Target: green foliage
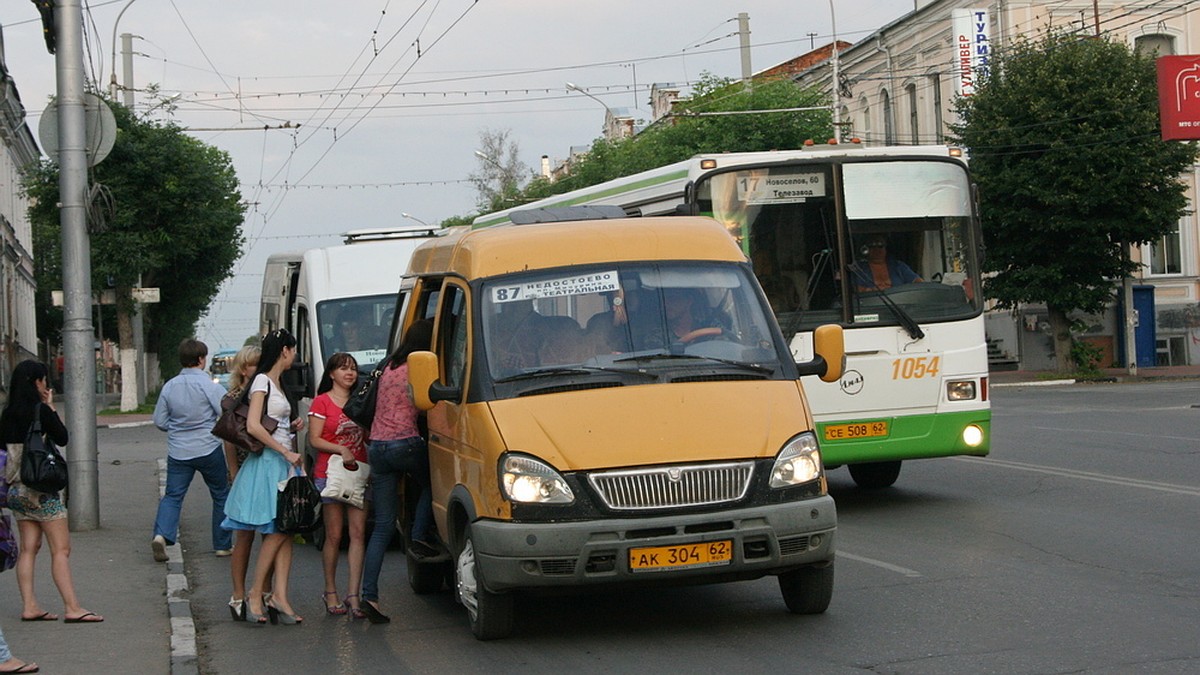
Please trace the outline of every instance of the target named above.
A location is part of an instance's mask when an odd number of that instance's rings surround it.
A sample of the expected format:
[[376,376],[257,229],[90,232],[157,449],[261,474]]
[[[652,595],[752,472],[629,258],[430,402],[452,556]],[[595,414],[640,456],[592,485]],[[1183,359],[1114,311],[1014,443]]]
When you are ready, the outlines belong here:
[[1091,313],[1100,312],[1111,299],[1114,281],[1130,274],[1137,267],[1125,259],[1125,244],[1151,241],[1174,229],[1188,205],[1182,175],[1195,161],[1196,151],[1192,145],[1159,141],[1156,82],[1153,61],[1122,44],[1104,40],[1052,34],[1039,41],[1018,41],[994,56],[992,73],[973,97],[957,99],[955,106],[963,122],[954,128],[958,142],[969,148],[973,173],[979,185],[987,255],[984,268],[993,273],[984,290],[1004,308],[1027,302],[1043,302],[1065,313],[1076,309]]
[[[122,106],[110,103],[117,120],[118,136],[109,157],[91,170],[90,184],[101,187],[100,204],[94,204],[89,222],[93,290],[112,288],[122,290],[137,286],[160,288],[161,303],[146,306],[148,348],[153,351],[172,350],[185,337],[193,334],[195,323],[210,304],[241,252],[240,226],[244,212],[238,182],[228,154],[191,137],[173,123],[138,118]],[[49,290],[62,288],[61,238],[58,208],[58,167],[45,160],[28,172],[22,186],[31,200],[30,217],[34,233],[39,338],[59,341],[63,313],[49,305]],[[116,328],[105,319],[104,334],[115,338]]]
[[1078,339],[1073,339],[1071,349],[1071,359],[1075,366],[1079,376],[1087,378],[1094,378],[1100,376],[1100,361],[1104,352],[1100,347]]

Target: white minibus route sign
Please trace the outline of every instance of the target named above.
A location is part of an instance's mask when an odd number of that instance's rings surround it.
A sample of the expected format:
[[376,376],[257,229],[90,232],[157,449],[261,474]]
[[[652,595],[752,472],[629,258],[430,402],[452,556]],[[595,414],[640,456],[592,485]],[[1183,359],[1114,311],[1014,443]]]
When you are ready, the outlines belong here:
[[760,176],[750,175],[737,178],[737,200],[750,205],[758,205],[802,202],[809,198],[826,196],[824,172],[812,172],[810,173],[791,173]]
[[616,270],[578,275],[533,281],[522,284],[498,286],[492,289],[492,301],[496,304],[541,298],[561,297],[593,293],[612,292],[619,290],[619,276]]

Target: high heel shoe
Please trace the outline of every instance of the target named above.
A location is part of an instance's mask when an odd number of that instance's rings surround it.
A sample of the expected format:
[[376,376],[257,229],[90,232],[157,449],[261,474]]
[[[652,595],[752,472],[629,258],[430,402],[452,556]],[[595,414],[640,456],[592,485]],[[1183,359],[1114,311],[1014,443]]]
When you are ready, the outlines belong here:
[[332,596],[337,600],[337,591],[325,592],[322,596],[322,602],[325,606],[325,610],[328,615],[341,616],[347,614],[347,607],[345,603],[340,603],[336,605],[329,605],[326,600],[327,597]]
[[346,596],[343,602],[347,612],[352,620],[357,620],[366,619],[367,617],[366,613],[359,607],[354,607],[349,602],[351,598],[359,598],[359,594],[352,594]]
[[235,621],[246,621],[246,603],[244,599],[236,599],[231,596],[228,606],[230,611],[232,620]]
[[[246,622],[260,626],[267,624],[267,616],[253,612],[250,608],[249,602],[247,599],[244,603],[242,613]],[[264,605],[269,611],[269,607],[264,603]]]
[[267,604],[267,609],[270,621],[274,625],[297,625],[303,623],[303,618],[296,615],[284,612],[273,604]]

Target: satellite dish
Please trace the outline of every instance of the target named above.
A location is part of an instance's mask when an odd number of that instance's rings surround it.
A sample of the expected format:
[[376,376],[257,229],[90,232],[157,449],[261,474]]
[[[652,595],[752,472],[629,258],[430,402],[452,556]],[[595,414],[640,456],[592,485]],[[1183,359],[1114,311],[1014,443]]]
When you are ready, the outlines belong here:
[[[95,166],[106,158],[114,145],[117,128],[115,118],[111,110],[101,98],[93,94],[84,94],[86,153],[89,166]],[[58,105],[57,101],[52,101],[43,112],[38,128],[38,137],[46,153],[54,160],[58,160],[59,146]]]

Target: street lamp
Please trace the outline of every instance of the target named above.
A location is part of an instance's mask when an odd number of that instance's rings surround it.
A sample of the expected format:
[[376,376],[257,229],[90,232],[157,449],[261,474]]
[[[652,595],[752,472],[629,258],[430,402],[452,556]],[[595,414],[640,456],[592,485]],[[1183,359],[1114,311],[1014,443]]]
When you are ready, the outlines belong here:
[[[117,50],[116,46],[117,32],[118,25],[124,13],[136,0],[129,0],[127,4],[119,12],[114,22],[112,34],[112,59],[111,66],[112,70],[110,80],[110,96],[115,103],[118,88],[116,72],[116,56]],[[126,100],[127,107],[132,107],[132,101]],[[132,92],[126,97],[131,98]],[[127,78],[132,76],[127,72]]]
[[426,222],[406,212],[402,212],[402,217],[408,219],[415,221],[426,227],[433,227]]
[[600,99],[586,91],[586,90],[571,82],[566,82],[565,85],[568,91],[575,91],[583,94],[601,104],[610,115],[612,113],[611,108]]
[[501,171],[505,168],[501,165],[493,158],[479,150],[475,150],[474,153],[477,157],[486,162],[490,164]]

